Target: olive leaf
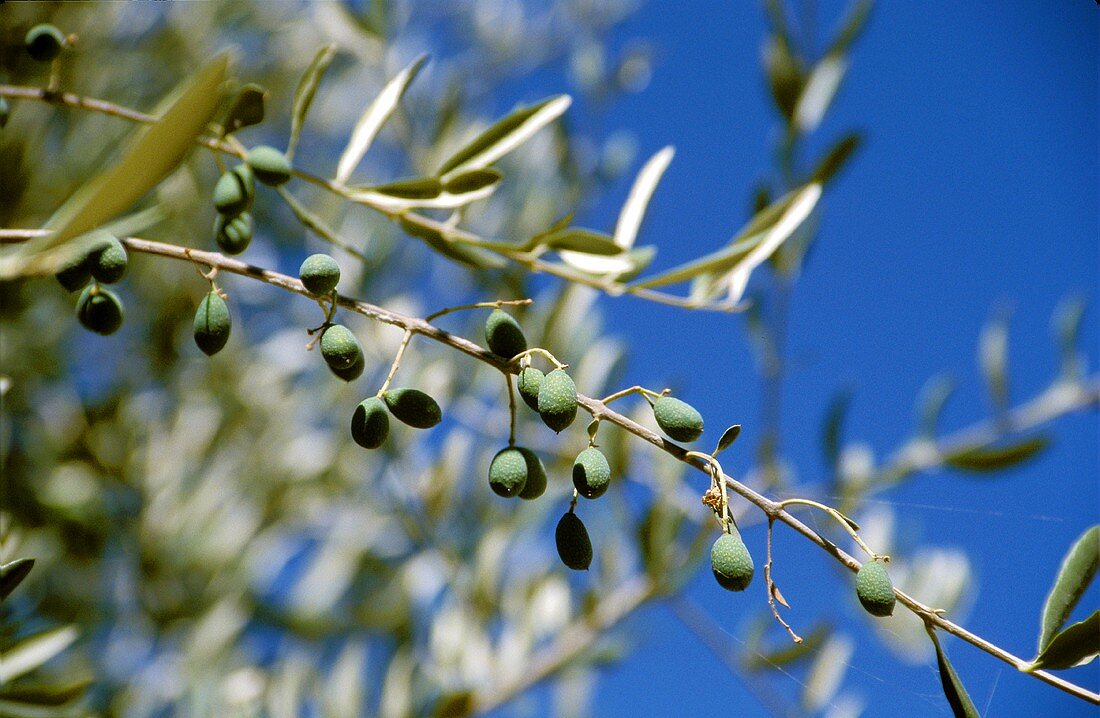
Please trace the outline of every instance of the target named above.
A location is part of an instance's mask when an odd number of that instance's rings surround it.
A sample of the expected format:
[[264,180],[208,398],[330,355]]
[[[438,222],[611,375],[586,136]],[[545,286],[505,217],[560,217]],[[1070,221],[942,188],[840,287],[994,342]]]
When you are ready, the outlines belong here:
[[15,588],[26,578],[36,561],[32,558],[20,558],[6,564],[0,565],[0,600],[6,599]]
[[810,72],[803,86],[794,109],[794,123],[802,133],[810,133],[817,128],[831,104],[847,70],[848,62],[842,55],[825,55]]
[[974,472],[992,472],[1017,465],[1035,456],[1050,444],[1049,436],[1039,435],[1014,444],[991,447],[980,446],[961,450],[944,457],[944,463],[958,469]]
[[328,44],[319,49],[297,85],[292,105],[291,118],[291,129],[287,148],[285,154],[288,161],[292,161],[306,117],[320,83],[324,75],[336,55],[336,45]]
[[[666,146],[652,156],[639,172],[620,211],[613,236],[615,244],[627,251],[633,247],[648,205],[657,186],[675,154],[674,147]],[[565,250],[559,254],[564,263],[583,272],[599,275],[618,275],[636,269],[628,257],[593,256],[593,253],[582,253]]]
[[23,640],[12,648],[5,651],[3,662],[0,662],[0,685],[4,685],[11,681],[36,669],[50,660],[73,643],[78,635],[76,627],[70,625],[49,630]]
[[715,449],[711,455],[715,457],[720,453],[728,448],[736,441],[740,434],[742,428],[740,424],[736,424],[727,428],[723,433]]
[[444,181],[463,171],[486,167],[513,150],[532,136],[540,129],[564,113],[573,100],[567,95],[558,95],[531,106],[519,108],[490,127],[444,162],[438,172]]
[[1087,664],[1100,655],[1100,609],[1084,620],[1071,625],[1054,636],[1030,665],[1023,669],[1026,672],[1042,669],[1063,669]]
[[503,176],[499,171],[491,168],[472,170],[454,175],[446,183],[444,187],[447,192],[455,195],[476,192],[495,185],[502,180]]
[[841,449],[841,435],[844,423],[851,403],[852,395],[850,391],[845,390],[837,393],[830,402],[823,422],[821,438],[824,457],[829,470],[835,474],[838,468]]
[[841,29],[832,43],[827,49],[826,54],[841,54],[847,51],[853,42],[862,32],[869,17],[874,4],[873,0],[856,0],[841,25]]
[[439,179],[434,177],[415,178],[400,180],[390,183],[371,187],[370,191],[396,198],[405,199],[433,199],[439,197],[443,190],[443,186]]
[[631,288],[649,288],[673,284],[689,280],[703,273],[717,274],[743,272],[743,279],[737,278],[741,290],[734,301],[739,300],[750,272],[768,257],[779,245],[793,234],[810,215],[821,195],[821,185],[814,183],[788,194],[755,216],[727,247],[651,278],[632,284]]
[[930,624],[925,624],[926,630],[932,642],[936,652],[938,668],[943,691],[955,718],[981,718],[979,714],[960,679],[949,660],[939,641],[934,628]]
[[614,242],[613,236],[594,230],[576,227],[563,229],[552,233],[539,235],[522,248],[528,251],[538,246],[543,246],[556,250],[567,250],[582,253],[589,255],[612,256],[623,254],[623,248]]
[[1060,630],[1095,576],[1100,565],[1100,525],[1094,525],[1084,532],[1074,543],[1064,557],[1053,585],[1046,599],[1042,612],[1041,625],[1037,649],[1041,654],[1047,649],[1056,632]]
[[384,124],[392,114],[409,85],[429,58],[426,54],[422,54],[392,78],[362,113],[353,130],[347,145],[338,162],[335,180],[339,185],[345,183],[357,166]]
[[222,100],[221,87],[228,71],[229,56],[223,53],[217,56],[197,72],[163,103],[169,105],[156,121],[138,131],[134,139],[117,163],[105,172],[88,181],[57,210],[44,226],[51,233],[24,244],[17,253],[0,260],[0,277],[10,278],[22,274],[35,263],[37,271],[51,271],[71,257],[65,252],[45,253],[108,222],[143,196],[176,168],[192,148],[195,140],[214,116]]
[[436,177],[413,178],[377,186],[352,188],[347,196],[352,200],[387,212],[396,213],[418,208],[441,209],[455,209],[491,196],[503,176],[498,172],[489,168],[461,173],[444,183]]
[[955,390],[955,382],[952,378],[945,376],[937,376],[927,381],[920,391],[918,402],[918,432],[923,438],[931,439],[936,435],[940,416],[947,401]]
[[834,145],[818,164],[812,175],[813,181],[825,184],[832,180],[845,165],[862,143],[862,138],[860,134],[855,132],[850,132]]
[[409,235],[422,240],[431,247],[442,254],[461,263],[478,268],[498,268],[504,265],[502,260],[474,247],[465,246],[449,239],[437,227],[420,217],[409,215],[402,215],[399,220],[400,227]]

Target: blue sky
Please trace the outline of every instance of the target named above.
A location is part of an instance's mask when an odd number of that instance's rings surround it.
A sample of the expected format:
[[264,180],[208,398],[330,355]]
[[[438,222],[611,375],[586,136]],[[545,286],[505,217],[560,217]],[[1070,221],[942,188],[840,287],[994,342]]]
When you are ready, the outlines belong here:
[[[842,386],[855,391],[847,435],[868,443],[880,459],[902,442],[912,422],[914,400],[927,378],[947,371],[960,384],[942,419],[947,431],[989,416],[975,357],[980,328],[996,311],[1011,310],[1010,367],[1014,401],[1026,400],[1050,383],[1059,361],[1049,330],[1050,315],[1063,297],[1077,293],[1089,302],[1081,339],[1093,368],[1097,362],[1098,245],[1097,240],[1097,7],[1083,0],[1053,5],[1023,2],[881,3],[853,54],[851,71],[810,152],[814,156],[850,127],[865,130],[868,142],[825,198],[824,224],[815,250],[793,296],[790,345],[793,369],[785,390],[786,452],[807,482],[824,474],[817,433],[829,399]],[[700,2],[682,6],[650,1],[620,30],[623,38],[643,36],[656,42],[658,59],[650,87],[615,104],[598,129],[629,128],[639,136],[641,158],[670,143],[678,152],[653,200],[639,242],[660,246],[656,267],[668,267],[723,245],[745,219],[752,185],[769,173],[776,126],[759,70],[764,14],[756,2]],[[1056,443],[1041,459],[993,478],[975,479],[940,470],[882,497],[894,503],[901,523],[924,543],[965,548],[972,556],[978,593],[964,624],[1021,655],[1031,656],[1041,603],[1064,550],[1099,514],[1096,413],[1065,418],[1054,425]],[[608,327],[635,347],[628,382],[675,382],[712,424],[744,423],[743,450],[727,461],[735,473],[747,468],[758,415],[758,386],[740,317],[693,314],[627,299],[602,300]],[[696,715],[734,709],[738,715],[767,715],[729,673],[663,608],[654,606],[627,624],[636,649],[629,660],[606,672],[595,698],[595,715]],[[905,667],[879,646],[858,612],[845,603],[843,579],[808,544],[782,540],[782,552],[822,586],[790,586],[797,607],[788,616],[804,628],[826,613],[854,630],[857,643],[845,685],[868,700],[868,715],[950,715],[932,666]],[[1094,715],[1092,709],[954,639],[946,645],[979,708],[995,716]],[[736,639],[757,599],[723,593],[703,571],[688,593]],[[580,220],[585,226],[610,227],[630,183],[626,177]],[[842,3],[820,2],[820,28],[831,29]],[[1096,665],[1069,675],[1097,689]],[[708,341],[666,341],[685,332]],[[796,696],[794,678],[774,685]],[[762,550],[762,530],[745,536]]]

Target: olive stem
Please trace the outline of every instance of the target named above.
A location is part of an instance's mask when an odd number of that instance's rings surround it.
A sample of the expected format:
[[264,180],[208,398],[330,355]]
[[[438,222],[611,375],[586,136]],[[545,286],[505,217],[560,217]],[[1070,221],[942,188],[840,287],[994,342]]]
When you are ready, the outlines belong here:
[[406,329],[403,336],[392,364],[383,384],[376,394],[377,398],[382,398],[389,387],[400,365],[404,353],[412,338],[413,334],[412,329]]
[[509,443],[510,447],[515,445],[516,425],[516,405],[512,380],[512,375],[508,373],[502,373],[505,379],[509,401],[510,424]]
[[634,393],[640,394],[648,399],[650,395],[658,398],[669,390],[660,393],[654,392],[639,385],[633,386],[616,392],[600,400],[605,406],[618,399]]
[[528,298],[513,300],[498,300],[486,302],[480,302],[456,306],[443,309],[436,312],[425,317],[425,321],[430,322],[440,317],[455,312],[483,308],[499,308],[506,305],[515,306],[523,306],[532,304],[533,300]]
[[538,347],[523,351],[507,361],[509,365],[517,365],[523,358],[538,354],[549,360],[558,369],[566,369],[568,365],[561,362],[552,354],[548,350]]
[[835,509],[823,504],[809,499],[791,498],[779,502],[779,507],[784,508],[790,505],[806,505],[823,511],[829,515],[847,531],[860,548],[874,560],[883,559],[888,560],[888,557],[878,555],[867,546],[860,537],[853,521],[849,518]]
[[789,608],[785,600],[783,600],[772,578],[773,555],[772,548],[772,538],[775,519],[769,516],[766,537],[766,560],[763,571],[766,585],[767,600],[773,616],[778,623],[783,626],[796,644],[801,644],[803,640],[780,615],[776,603],[776,596],[778,595],[784,606]]

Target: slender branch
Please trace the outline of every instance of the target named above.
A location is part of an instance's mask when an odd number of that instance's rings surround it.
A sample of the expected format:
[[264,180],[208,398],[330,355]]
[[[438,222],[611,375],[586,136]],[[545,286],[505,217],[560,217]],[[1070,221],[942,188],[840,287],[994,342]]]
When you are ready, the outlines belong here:
[[[514,374],[519,371],[518,364],[500,358],[465,338],[444,331],[419,318],[411,317],[365,302],[337,295],[338,305],[367,317],[434,340],[506,373]],[[198,261],[225,272],[248,276],[303,296],[313,298],[298,279],[232,259],[215,252],[207,252],[139,238],[125,238],[124,243],[131,250],[190,262]],[[770,519],[784,523],[853,572],[858,571],[861,563],[785,510],[782,505],[723,473],[721,477],[728,488],[764,512]],[[598,625],[612,625],[628,612],[626,608],[636,601],[641,602],[655,587],[646,581],[641,585],[629,584],[622,589],[627,595],[617,604],[610,602],[602,615],[591,618],[586,625],[576,627],[563,636],[562,659],[539,663],[531,674],[545,676],[568,661],[586,645],[582,637]],[[596,399],[578,393],[578,404],[597,419],[608,421],[710,476],[712,464],[699,455],[665,439],[649,429],[610,409]],[[1030,665],[1030,661],[1018,657],[945,618],[900,590],[894,589],[899,601],[924,620],[1020,670]],[[1040,669],[1028,674],[1081,699],[1100,706],[1100,695]],[[1082,408],[1096,402],[1069,402],[1067,407]],[[1100,377],[1087,384],[1100,385]],[[489,700],[488,706],[497,705]]]

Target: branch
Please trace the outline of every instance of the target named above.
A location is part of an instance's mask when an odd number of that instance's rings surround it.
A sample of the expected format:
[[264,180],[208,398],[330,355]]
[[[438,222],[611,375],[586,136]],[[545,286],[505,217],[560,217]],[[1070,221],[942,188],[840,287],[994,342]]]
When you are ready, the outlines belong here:
[[[515,248],[511,243],[488,239],[412,211],[396,212],[389,208],[375,204],[358,196],[353,198],[350,190],[342,184],[292,167],[292,175],[342,198],[370,208],[392,221],[402,220],[412,225],[438,233],[452,241],[494,252],[534,273],[550,274],[565,280],[593,288],[611,296],[631,295],[649,301],[681,308],[732,313],[744,310],[745,304],[726,302],[701,302],[648,288],[632,288],[613,280],[605,280],[555,263],[543,261],[534,253]],[[0,85],[0,96],[41,102],[95,112],[137,123],[150,124],[156,121],[157,117],[107,101],[44,88]],[[327,240],[362,258],[361,254],[337,238],[312,216],[299,211],[303,208],[284,191],[282,195],[301,222]],[[241,158],[242,150],[238,143],[200,136],[196,143],[211,150]]]
[[[434,340],[506,373],[516,374],[519,368],[467,339],[442,330],[419,318],[409,317],[366,302],[338,295],[338,305],[367,317]],[[130,250],[186,261],[202,263],[222,271],[251,277],[291,292],[313,298],[298,279],[217,254],[139,238],[125,238],[124,242]],[[610,627],[646,598],[655,589],[647,581],[640,584],[631,583],[620,589],[625,597],[599,611],[597,617],[589,620],[589,627],[579,627],[559,640],[560,650],[539,663],[539,667],[530,674],[545,677],[565,664],[592,641],[579,638],[600,622]],[[764,512],[769,518],[785,524],[819,547],[852,572],[858,571],[861,563],[789,513],[778,503],[724,473],[722,477],[728,488]],[[610,409],[597,399],[578,394],[578,403],[595,418],[608,421],[704,473],[710,479],[712,468],[708,462],[690,455],[690,451],[665,439],[649,429]],[[963,640],[1019,670],[1030,665],[1030,661],[1018,657],[945,618],[900,590],[895,589],[898,600],[923,620]],[[1040,669],[1028,674],[1081,699],[1100,706],[1100,695]],[[1086,402],[1072,402],[1063,406],[1081,408],[1095,403],[1096,389],[1086,390],[1094,399]],[[1097,385],[1093,379],[1087,386]]]

